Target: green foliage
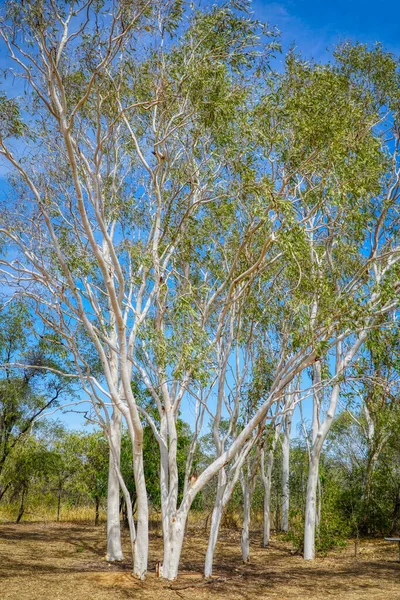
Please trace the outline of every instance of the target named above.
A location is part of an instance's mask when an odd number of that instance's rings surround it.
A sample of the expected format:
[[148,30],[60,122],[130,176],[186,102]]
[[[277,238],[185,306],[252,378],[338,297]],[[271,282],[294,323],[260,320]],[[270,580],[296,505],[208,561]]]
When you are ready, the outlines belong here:
[[21,118],[20,109],[17,101],[12,98],[8,98],[4,92],[0,92],[0,140],[6,139],[10,137],[18,138],[19,137],[26,133],[27,129]]
[[[33,337],[37,323],[32,317],[28,304],[14,301],[0,311],[0,470],[0,474],[6,463],[8,456],[30,433],[38,417],[48,408],[57,406],[66,390],[73,392],[67,381],[60,376],[46,372],[46,367],[55,368],[62,368],[65,356],[57,341],[56,337],[43,332],[38,341]],[[15,367],[16,362],[21,367]]]

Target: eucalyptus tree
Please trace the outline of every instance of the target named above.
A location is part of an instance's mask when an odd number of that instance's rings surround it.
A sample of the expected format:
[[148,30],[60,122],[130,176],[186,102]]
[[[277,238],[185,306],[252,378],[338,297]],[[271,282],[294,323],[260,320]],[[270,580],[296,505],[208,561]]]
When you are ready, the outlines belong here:
[[[28,297],[44,322],[62,337],[73,358],[77,376],[97,408],[111,401],[114,413],[107,421],[113,466],[118,471],[120,413],[125,417],[132,439],[137,507],[137,530],[132,531],[135,576],[144,577],[147,565],[148,512],[142,453],[143,429],[139,409],[131,384],[133,368],[139,373],[158,406],[161,422],[160,448],[167,449],[161,458],[164,500],[165,575],[175,577],[187,512],[200,484],[185,499],[182,517],[177,515],[176,416],[195,364],[209,339],[201,331],[226,299],[214,336],[217,341],[241,280],[250,281],[265,257],[267,245],[261,254],[241,263],[245,247],[260,227],[252,217],[242,221],[242,242],[222,260],[229,265],[226,277],[215,277],[209,286],[206,273],[196,285],[203,292],[203,314],[197,323],[197,346],[179,339],[173,327],[184,326],[196,300],[188,257],[206,262],[206,242],[199,248],[191,249],[191,240],[214,233],[216,216],[219,228],[228,210],[226,248],[241,231],[231,227],[240,186],[230,195],[230,168],[239,160],[239,133],[235,128],[248,95],[245,73],[250,71],[259,52],[258,24],[225,5],[202,12],[192,7],[186,14],[180,1],[127,3],[63,2],[7,2],[1,30],[13,74],[23,80],[26,94],[20,109],[16,98],[1,97],[1,155],[13,169],[12,186],[3,216],[2,234],[11,250],[2,260],[4,276],[14,291]],[[88,339],[101,367],[101,377],[93,372],[83,339]],[[149,352],[155,363],[156,386],[144,368]],[[219,464],[201,481],[202,486],[218,469]],[[214,252],[225,248],[216,242]],[[172,353],[180,344],[181,355]],[[172,374],[172,389],[167,387]]]
[[[185,9],[181,1],[100,2],[8,2],[1,32],[14,66],[13,75],[24,79],[26,95],[20,110],[16,97],[1,96],[0,153],[14,173],[0,232],[11,249],[1,260],[3,276],[12,288],[30,299],[38,314],[63,340],[74,361],[75,373],[104,421],[116,477],[110,487],[123,486],[118,460],[120,418],[125,418],[132,441],[138,525],[130,521],[135,575],[143,578],[147,567],[148,510],[143,460],[143,417],[150,425],[159,445],[164,551],[163,576],[176,578],[188,512],[197,494],[222,469],[252,446],[273,404],[280,401],[289,383],[330,348],[357,334],[361,346],[365,328],[373,324],[374,314],[393,311],[398,256],[395,205],[397,179],[388,180],[387,145],[383,148],[378,111],[388,105],[389,72],[378,90],[386,89],[384,97],[364,85],[361,59],[384,55],[350,48],[334,66],[307,65],[289,55],[283,75],[271,71],[271,55],[276,49],[275,34],[247,16],[237,2],[199,10],[194,3]],[[239,433],[199,475],[186,481],[180,503],[177,458],[179,409],[197,389],[198,414],[218,379],[219,344],[249,297],[262,316],[271,304],[280,308],[284,334],[277,340],[271,318],[259,326],[277,348],[268,388]],[[156,421],[140,403],[132,386],[133,374],[140,378],[158,409]],[[384,204],[380,191],[385,184],[393,187]],[[372,233],[372,241],[366,253],[366,236]],[[110,422],[107,409],[115,411]]]
[[[399,258],[398,231],[399,167],[397,153],[397,114],[399,103],[400,81],[397,61],[378,47],[371,51],[361,46],[351,47],[345,46],[336,55],[337,62],[331,80],[338,100],[338,83],[347,96],[357,90],[349,116],[356,108],[362,119],[358,126],[368,132],[369,140],[363,151],[359,146],[357,157],[361,170],[358,174],[354,164],[352,172],[352,183],[356,186],[353,192],[358,199],[356,210],[342,203],[338,204],[335,220],[343,209],[347,210],[346,229],[342,229],[342,235],[332,244],[331,220],[325,221],[315,236],[316,228],[309,232],[312,277],[315,283],[314,298],[311,304],[310,322],[313,329],[323,308],[324,294],[321,285],[330,289],[340,304],[344,292],[352,289],[352,299],[347,298],[349,312],[340,319],[334,342],[334,356],[321,361],[319,357],[313,368],[314,378],[314,406],[306,512],[304,547],[304,557],[309,559],[314,557],[316,510],[316,495],[319,459],[337,407],[342,379],[366,340],[370,328],[381,328],[398,305],[398,264]],[[309,79],[307,95],[319,94],[319,77]],[[330,388],[326,417],[322,416],[322,402],[326,388]],[[369,173],[377,179],[368,191],[364,188]],[[345,342],[343,334],[351,325],[353,333]],[[321,249],[321,234],[325,241]],[[331,111],[330,119],[336,114]],[[323,374],[322,363],[326,367]]]
[[[277,285],[274,278],[273,299],[280,304],[277,290],[281,290],[282,324],[290,320],[292,325],[280,342],[279,361],[289,362],[307,342],[314,350],[313,369],[318,379],[322,364],[335,364],[331,382],[314,381],[315,407],[306,517],[305,556],[312,559],[314,552],[316,501],[319,457],[337,406],[341,379],[364,343],[370,328],[379,327],[398,308],[399,272],[398,206],[399,180],[397,120],[399,101],[399,74],[397,61],[378,46],[371,50],[359,45],[345,45],[336,51],[333,64],[321,65],[306,62],[289,53],[285,71],[277,82],[275,95],[266,93],[258,105],[259,127],[257,131],[259,143],[265,149],[268,178],[273,180],[271,195],[274,199],[274,216],[279,227],[275,240],[289,261]],[[322,387],[330,387],[330,400],[326,418],[323,422],[319,398]],[[270,280],[261,275],[260,282],[265,291],[264,302],[271,297]],[[335,347],[335,357],[328,352]]]

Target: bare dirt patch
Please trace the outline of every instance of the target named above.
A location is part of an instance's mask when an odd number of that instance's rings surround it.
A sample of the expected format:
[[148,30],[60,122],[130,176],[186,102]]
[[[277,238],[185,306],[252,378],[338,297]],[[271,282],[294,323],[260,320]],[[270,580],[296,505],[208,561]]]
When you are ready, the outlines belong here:
[[[260,535],[254,532],[251,562],[246,565],[241,564],[239,534],[235,532],[223,532],[218,546],[213,581],[207,583],[201,578],[206,542],[199,531],[189,531],[184,548],[179,579],[173,584],[154,578],[155,563],[161,558],[161,538],[153,533],[150,543],[150,573],[144,582],[137,581],[130,576],[131,564],[129,557],[122,563],[111,565],[105,562],[105,531],[103,526],[97,528],[74,524],[29,524],[0,525],[0,599],[5,600],[74,600],[89,599],[100,600],[136,598],[142,600],[201,600],[209,598],[213,600],[232,599],[326,600],[333,597],[342,600],[400,600],[400,569],[396,545],[378,540],[362,541],[358,557],[353,557],[353,545],[343,550],[333,552],[312,562],[304,562],[300,556],[293,555],[290,545],[275,540],[267,550],[260,547]],[[124,541],[127,557],[129,554],[127,536]]]

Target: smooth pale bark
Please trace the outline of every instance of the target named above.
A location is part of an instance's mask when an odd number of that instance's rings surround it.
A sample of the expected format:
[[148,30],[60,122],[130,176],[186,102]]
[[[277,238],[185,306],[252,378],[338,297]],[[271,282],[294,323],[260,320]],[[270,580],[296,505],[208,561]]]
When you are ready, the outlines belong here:
[[[171,403],[168,390],[164,386],[163,391],[165,404],[169,408],[161,414],[159,434],[152,423],[152,428],[160,447],[160,479],[161,499],[162,521],[164,548],[162,568],[159,573],[164,579],[173,580],[177,578],[183,541],[187,527],[189,511],[193,498],[188,500],[187,493],[192,484],[190,474],[197,442],[193,439],[187,460],[185,470],[185,477],[183,499],[178,509],[178,500],[179,484],[177,458],[177,450],[178,436],[176,426],[176,415],[175,406],[179,404]],[[196,434],[201,429],[202,417],[200,411],[196,420]]]
[[270,535],[271,531],[270,522],[271,517],[270,512],[271,488],[271,480],[269,477],[269,482],[267,486],[264,487],[264,492],[263,515],[263,546],[266,547],[269,545],[270,539]]
[[136,536],[134,544],[134,561],[133,576],[143,580],[147,571],[148,555],[148,504],[146,487],[144,475],[144,471],[142,445],[142,440],[138,441],[134,441],[134,474],[137,499],[137,513]]
[[119,482],[124,495],[127,506],[127,512],[133,555],[133,576],[139,579],[144,579],[147,571],[148,555],[148,504],[146,486],[144,475],[143,452],[143,429],[140,420],[136,404],[133,397],[131,388],[127,384],[125,372],[124,394],[129,397],[128,406],[128,411],[126,405],[121,405],[127,423],[132,445],[133,461],[133,468],[136,496],[136,505],[137,517],[136,528],[133,519],[131,498],[124,482],[119,468],[116,470],[119,477]]
[[311,560],[315,558],[315,537],[317,513],[317,487],[319,471],[319,457],[314,457],[311,461],[309,467],[309,472],[307,485],[306,504],[305,526],[304,535],[304,559]]
[[109,442],[110,446],[109,463],[108,488],[107,505],[107,551],[106,560],[111,562],[123,560],[123,553],[121,543],[120,512],[120,487],[117,469],[120,467],[121,431],[122,413],[114,406],[112,417],[110,421],[110,429]]
[[259,468],[260,453],[261,447],[257,446],[252,456],[248,455],[246,467],[241,470],[240,478],[243,496],[243,518],[241,540],[242,559],[244,564],[250,562],[250,533],[251,511],[251,507],[256,481],[256,475]]
[[316,536],[319,536],[320,534],[321,512],[322,508],[322,489],[320,477],[318,475],[317,482],[317,499],[316,520]]
[[[208,467],[202,473],[187,493],[188,501],[191,503],[196,495],[210,479],[222,470],[235,456],[242,455],[242,464],[251,448],[255,445],[249,439],[253,431],[264,422],[271,407],[282,392],[293,380],[296,375],[300,373],[316,359],[313,351],[304,355],[290,358],[291,367],[282,378],[277,375],[271,388],[269,399],[261,406],[236,438],[229,448],[219,453],[217,459]],[[212,573],[212,560],[218,535],[218,530],[225,499],[227,503],[233,488],[227,488],[223,495],[222,510],[217,500],[214,506],[212,520],[213,524],[210,534],[205,567],[205,576],[210,577]],[[277,441],[280,429],[280,424],[275,431],[273,445]],[[217,431],[214,435],[218,451],[220,441]],[[239,475],[240,470],[236,474],[236,481]],[[268,541],[269,539],[269,524],[268,526]],[[215,422],[214,423],[214,431],[216,431]],[[261,453],[261,461],[264,458]],[[269,498],[267,503],[269,508]]]
[[[177,443],[177,436],[175,416],[169,401],[169,397],[167,397],[167,405],[169,409],[166,415],[162,427],[165,437],[161,453],[161,469],[160,478],[162,491],[161,495],[163,528],[164,540],[164,551],[162,577],[171,580],[176,578],[177,574],[187,517],[187,512],[183,510],[179,516],[177,507],[178,495]],[[168,431],[168,437],[165,435]]]
[[289,480],[290,470],[289,464],[290,460],[290,438],[292,419],[292,411],[289,411],[285,417],[285,425],[282,443],[282,507],[281,530],[286,533],[289,529],[289,515],[290,493],[290,484]]
[[212,513],[209,537],[205,561],[204,574],[205,578],[212,577],[213,559],[216,545],[224,506],[223,500],[227,478],[225,469],[221,469],[218,475],[218,480],[216,497]]
[[246,477],[241,477],[241,483],[243,495],[243,519],[241,537],[241,543],[242,559],[243,563],[248,563],[250,560],[250,541],[249,536],[250,530],[251,508],[251,484],[249,484]]
[[272,473],[274,458],[274,451],[270,450],[268,453],[266,470],[265,467],[265,461],[264,454],[261,455],[261,476],[264,489],[263,518],[263,547],[268,547],[270,540],[270,535],[271,527],[270,522],[271,518],[270,509],[271,493]]
[[164,559],[162,572],[163,578],[170,580],[174,580],[177,576],[185,530],[188,513],[188,511],[183,511],[182,513],[173,517],[169,527],[168,538],[164,542]]

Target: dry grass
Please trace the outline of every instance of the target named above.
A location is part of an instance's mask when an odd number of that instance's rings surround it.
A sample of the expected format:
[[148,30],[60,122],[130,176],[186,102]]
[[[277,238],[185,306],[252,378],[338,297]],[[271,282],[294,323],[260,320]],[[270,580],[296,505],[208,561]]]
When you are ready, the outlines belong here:
[[[29,505],[23,516],[23,521],[33,523],[37,522],[48,523],[56,521],[57,513],[57,507],[55,504],[47,505],[43,502]],[[94,523],[95,511],[94,506],[80,506],[76,507],[63,503],[61,507],[60,518],[60,522],[75,522]],[[0,503],[0,525],[6,523],[15,521],[18,514],[19,503],[9,504],[11,503]],[[99,513],[100,522],[106,522],[106,511],[102,508]]]
[[[0,526],[0,599],[5,600],[106,600],[117,600],[130,598],[144,600],[174,600],[231,599],[326,600],[332,598],[343,600],[400,600],[400,564],[397,560],[397,546],[383,541],[362,541],[358,558],[353,557],[353,546],[307,563],[298,556],[293,555],[290,545],[275,540],[267,550],[259,546],[259,533],[254,533],[251,564],[241,565],[238,532],[222,531],[215,563],[215,580],[208,584],[201,578],[206,542],[199,529],[189,530],[183,552],[181,571],[178,581],[172,584],[156,579],[154,575],[155,562],[161,557],[161,537],[153,532],[150,544],[150,573],[145,582],[136,581],[130,576],[131,565],[128,557],[122,564],[110,565],[104,561],[105,545],[104,525],[97,528],[80,524],[41,524],[23,523],[19,525],[5,524]],[[128,553],[126,537],[124,543]]]

